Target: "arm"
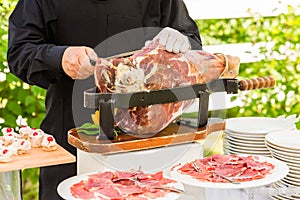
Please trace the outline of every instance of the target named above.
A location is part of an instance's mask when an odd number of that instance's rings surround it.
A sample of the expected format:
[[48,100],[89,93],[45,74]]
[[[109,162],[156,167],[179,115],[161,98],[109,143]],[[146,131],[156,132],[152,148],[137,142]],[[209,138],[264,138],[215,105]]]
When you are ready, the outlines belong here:
[[46,89],[50,83],[54,83],[63,73],[61,65],[62,56],[67,46],[57,46],[48,42],[46,28],[43,22],[43,17],[41,9],[36,0],[32,0],[28,1],[24,0],[20,0],[10,17],[9,22],[9,29],[8,48],[7,59],[11,72],[13,73],[22,80],[27,83],[37,85]]
[[188,11],[183,1],[184,0],[161,0],[162,15],[162,19],[161,23],[162,27],[170,27],[177,30],[187,36],[188,36],[190,42],[192,47],[192,49],[202,49],[202,44],[198,28],[194,20],[189,16]]
[[9,37],[7,59],[11,72],[13,73],[23,81],[33,85],[37,85],[46,89],[51,83],[56,83],[61,76],[65,74],[73,79],[84,79],[90,76],[93,72],[94,68],[90,62],[90,60],[97,60],[97,55],[91,48],[83,46],[63,46],[55,45],[51,36],[53,33],[49,24],[50,20],[56,20],[56,14],[46,0],[41,3],[37,0],[20,0],[17,5],[9,20]]

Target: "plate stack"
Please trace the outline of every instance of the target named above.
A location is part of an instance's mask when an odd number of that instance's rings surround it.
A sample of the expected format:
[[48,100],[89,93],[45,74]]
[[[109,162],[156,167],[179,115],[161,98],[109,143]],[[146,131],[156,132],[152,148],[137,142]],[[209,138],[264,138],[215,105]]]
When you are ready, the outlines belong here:
[[287,190],[282,194],[272,197],[275,199],[300,199],[300,130],[295,130],[293,131],[289,130],[287,131],[273,131],[266,135],[265,139],[266,147],[270,150],[272,157],[284,162],[289,166],[289,172],[287,176],[274,184],[274,188],[278,191],[282,191]]
[[258,117],[242,117],[238,118],[231,118],[226,120],[226,125],[224,137],[224,141],[223,146],[224,154],[247,154],[271,157],[271,154],[265,144],[265,137],[270,131],[277,130],[283,130],[281,129],[290,130],[295,129],[295,124],[290,121],[283,119],[276,118]]

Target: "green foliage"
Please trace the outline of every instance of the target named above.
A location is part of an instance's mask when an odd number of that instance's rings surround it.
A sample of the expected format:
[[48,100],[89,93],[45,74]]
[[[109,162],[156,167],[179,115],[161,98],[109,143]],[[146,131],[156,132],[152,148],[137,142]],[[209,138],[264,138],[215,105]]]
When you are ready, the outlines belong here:
[[23,188],[22,186],[23,199],[26,200],[38,200],[38,186],[39,170],[38,168],[35,168],[31,169],[26,169],[22,171],[22,175],[23,181],[22,180]]
[[[241,64],[240,69],[239,79],[246,79],[272,75],[276,80],[276,85],[274,89],[268,89],[242,92],[238,95],[243,99],[243,106],[234,108],[227,110],[227,117],[250,116],[259,116],[276,117],[281,115],[300,114],[300,79],[300,47],[299,43],[300,37],[300,16],[296,14],[295,8],[287,6],[287,13],[274,17],[261,17],[255,14],[253,18],[226,19],[224,20],[196,20],[204,40],[204,45],[228,43],[239,43],[250,42],[254,44],[258,42],[273,42],[272,45],[266,45],[260,48],[260,52],[265,56],[261,62]],[[270,57],[276,58],[280,55],[281,59],[270,59]]]
[[[17,119],[27,119],[27,124],[33,127],[38,127],[45,114],[44,99],[45,101],[45,91],[42,89],[35,86],[30,86],[27,84],[20,81],[19,79],[9,72],[8,65],[6,60],[8,31],[8,18],[17,2],[16,0],[0,0],[0,71],[0,91],[1,95],[0,100],[0,128],[7,127],[11,127],[16,128],[22,124],[17,122]],[[23,199],[37,199],[38,187],[38,168],[33,169],[23,170],[22,176],[23,184]]]

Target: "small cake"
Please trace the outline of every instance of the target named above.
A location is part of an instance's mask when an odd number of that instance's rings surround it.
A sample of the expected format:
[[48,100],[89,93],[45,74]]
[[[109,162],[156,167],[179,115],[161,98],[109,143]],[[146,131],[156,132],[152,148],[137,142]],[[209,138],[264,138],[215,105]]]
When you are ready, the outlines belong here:
[[29,134],[30,135],[36,130],[31,128],[28,126],[22,126],[19,130],[20,137],[27,140],[29,138]]
[[29,139],[31,143],[31,147],[34,148],[41,147],[42,145],[43,138],[44,136],[44,132],[40,129],[36,129],[36,131],[35,129],[31,135],[29,135]]
[[55,139],[52,135],[46,134],[44,134],[44,137],[42,143],[42,150],[47,151],[55,151],[57,148],[57,144]]
[[13,133],[14,131],[14,129],[10,127],[4,127],[6,128],[2,128],[2,130],[1,130],[3,134],[4,135],[9,133]]
[[11,148],[7,147],[1,147],[0,150],[0,163],[7,163],[13,161],[13,155],[16,154],[16,151]]
[[19,155],[28,153],[28,152],[31,148],[31,144],[29,140],[21,139],[20,139],[13,145],[15,146],[17,150],[17,154]]
[[3,135],[4,141],[3,139],[3,144],[4,146],[8,146],[12,144],[17,138],[17,135],[19,135],[13,132],[8,132],[10,133],[6,133]]

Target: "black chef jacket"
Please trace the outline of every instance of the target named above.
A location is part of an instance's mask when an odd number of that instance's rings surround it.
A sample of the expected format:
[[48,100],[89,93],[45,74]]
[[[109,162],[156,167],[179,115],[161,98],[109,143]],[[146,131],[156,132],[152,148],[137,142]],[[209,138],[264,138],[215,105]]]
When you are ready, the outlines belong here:
[[[69,46],[88,46],[92,48],[111,36],[126,30],[141,27],[171,27],[180,31],[196,41],[196,47],[201,49],[201,42],[198,30],[196,24],[189,16],[186,8],[182,0],[20,0],[9,19],[9,35],[7,59],[11,72],[25,82],[47,89],[46,102],[46,116],[40,127],[46,132],[54,135],[58,143],[66,149],[76,155],[76,149],[69,145],[67,139],[67,131],[75,127],[72,112],[72,93],[74,81],[64,73],[61,64],[62,56],[65,49]],[[60,181],[76,174],[76,164],[71,164],[54,167],[42,168],[40,172],[40,200],[44,199],[48,200],[59,199],[56,190],[57,185]]]

